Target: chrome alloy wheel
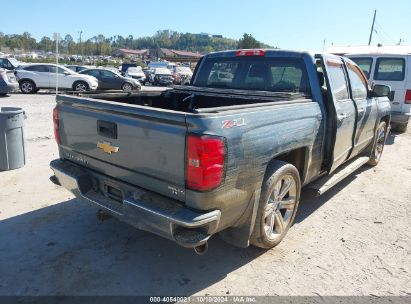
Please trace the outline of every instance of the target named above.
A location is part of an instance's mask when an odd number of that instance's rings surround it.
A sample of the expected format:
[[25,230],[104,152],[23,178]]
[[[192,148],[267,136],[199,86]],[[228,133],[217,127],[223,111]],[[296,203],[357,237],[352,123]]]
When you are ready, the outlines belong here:
[[125,83],[122,88],[123,91],[126,92],[131,92],[132,90],[133,89],[131,84],[127,83]]
[[80,82],[76,84],[75,87],[75,91],[81,91],[79,92],[87,91],[87,85],[85,83],[81,82]]
[[385,127],[383,127],[378,130],[377,140],[375,150],[375,157],[378,161],[380,159],[382,154],[385,143],[386,132]]
[[24,81],[21,85],[21,90],[25,93],[31,93],[34,89],[32,83],[28,81]]
[[264,231],[267,237],[270,241],[274,241],[277,239],[282,238],[287,231],[287,229],[292,219],[292,217],[297,201],[297,185],[292,175],[283,175],[278,181],[268,197],[268,201],[265,208],[264,217]]

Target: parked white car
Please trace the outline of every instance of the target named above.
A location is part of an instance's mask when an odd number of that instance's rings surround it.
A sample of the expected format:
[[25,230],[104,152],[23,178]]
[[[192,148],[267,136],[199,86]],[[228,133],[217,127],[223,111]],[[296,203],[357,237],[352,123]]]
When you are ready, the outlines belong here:
[[[92,76],[79,74],[63,66],[52,64],[30,64],[22,67],[16,70],[16,76],[18,80],[20,89],[23,93],[28,94],[35,93],[40,89],[51,89],[56,88],[57,80],[59,89],[70,89],[76,91],[83,91],[96,90],[98,86],[98,80]],[[56,72],[56,67],[57,69],[57,75]]]
[[138,80],[141,84],[145,84],[146,80],[146,77],[143,71],[141,66],[136,66],[138,67],[129,67],[126,72],[125,76],[128,77]]
[[369,80],[370,84],[381,84],[390,86],[392,94],[391,107],[391,124],[393,129],[397,131],[404,132],[407,130],[408,123],[411,116],[411,55],[407,54],[388,54],[374,53],[372,54],[353,54],[345,55],[348,57],[360,66]]

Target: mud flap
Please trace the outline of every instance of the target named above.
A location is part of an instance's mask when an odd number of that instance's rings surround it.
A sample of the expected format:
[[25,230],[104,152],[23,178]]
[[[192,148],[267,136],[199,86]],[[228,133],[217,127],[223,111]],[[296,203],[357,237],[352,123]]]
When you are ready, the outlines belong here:
[[260,189],[255,191],[244,213],[234,225],[226,229],[219,233],[219,237],[226,242],[230,244],[241,248],[245,248],[249,247],[250,243],[250,237],[253,231],[258,208],[259,200],[261,191]]

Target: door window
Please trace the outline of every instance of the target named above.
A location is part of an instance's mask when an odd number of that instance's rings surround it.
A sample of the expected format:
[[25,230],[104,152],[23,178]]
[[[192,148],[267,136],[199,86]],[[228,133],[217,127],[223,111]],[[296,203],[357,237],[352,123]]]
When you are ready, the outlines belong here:
[[349,95],[348,90],[347,83],[343,66],[343,63],[339,61],[327,60],[327,71],[329,79],[331,83],[332,92],[336,100],[340,101],[349,99]]
[[110,78],[114,78],[115,77],[114,73],[113,73],[109,71],[103,70],[100,71],[102,77]]
[[356,66],[351,64],[347,64],[348,69],[348,73],[350,81],[352,93],[352,97],[355,99],[363,99],[367,97],[367,83],[363,76],[359,70]]
[[378,58],[377,60],[375,73],[374,74],[374,80],[391,81],[403,81],[405,74],[405,60],[402,58]]
[[351,58],[350,56],[350,59],[354,61],[362,70],[368,79],[370,78],[371,69],[373,61],[373,59],[371,58],[362,58],[364,57],[358,58]]
[[47,67],[48,66],[42,65],[32,65],[34,66],[30,66],[25,68],[24,69],[28,71],[39,72],[47,72],[49,71]]
[[[56,66],[48,66],[49,72],[52,73],[56,73]],[[58,68],[58,74],[64,74],[65,70],[59,67]]]

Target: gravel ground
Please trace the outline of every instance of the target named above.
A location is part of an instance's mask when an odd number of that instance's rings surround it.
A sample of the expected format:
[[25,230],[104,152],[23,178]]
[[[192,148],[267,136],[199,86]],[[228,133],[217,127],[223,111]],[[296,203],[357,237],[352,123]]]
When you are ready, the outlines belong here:
[[265,251],[254,248],[239,249],[226,244],[217,237],[211,239],[209,252],[204,256],[196,256],[193,251],[182,248],[169,241],[133,228],[114,219],[99,223],[96,218],[96,209],[78,201],[66,190],[51,183],[49,179],[52,173],[48,166],[50,161],[58,157],[57,148],[53,138],[52,115],[54,95],[15,95],[0,99],[0,106],[23,106],[28,116],[25,128],[26,133],[27,165],[21,169],[0,173],[0,295],[243,295],[411,295],[411,233],[410,229],[411,207],[411,130],[404,134],[394,134],[389,137],[381,162],[376,168],[363,167],[320,198],[302,200],[296,222],[282,243],[274,249]]

